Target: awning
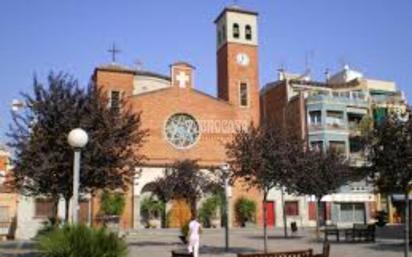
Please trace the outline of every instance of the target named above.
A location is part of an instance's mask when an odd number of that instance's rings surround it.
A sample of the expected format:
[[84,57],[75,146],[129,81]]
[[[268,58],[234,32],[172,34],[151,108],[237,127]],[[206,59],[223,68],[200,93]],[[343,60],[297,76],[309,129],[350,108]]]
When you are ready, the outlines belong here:
[[[393,201],[404,201],[405,199],[405,198],[404,194],[392,194],[391,196]],[[412,196],[410,193],[409,195],[409,201],[411,201],[412,200]]]
[[375,200],[375,195],[367,193],[363,194],[343,193],[340,193],[336,194],[328,195],[324,197],[323,197],[321,201],[324,202],[374,202]]

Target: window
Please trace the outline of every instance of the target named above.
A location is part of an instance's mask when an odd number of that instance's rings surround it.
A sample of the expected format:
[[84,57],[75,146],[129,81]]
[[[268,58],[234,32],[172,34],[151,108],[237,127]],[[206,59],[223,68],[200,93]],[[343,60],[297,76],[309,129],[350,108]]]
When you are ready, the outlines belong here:
[[252,40],[252,30],[250,25],[246,25],[245,28],[245,36],[246,40]]
[[285,201],[285,205],[286,215],[289,216],[298,216],[299,214],[299,208],[298,201]]
[[311,125],[320,125],[321,123],[321,111],[310,111],[309,114],[309,121]]
[[340,207],[339,218],[340,223],[341,222],[358,223],[364,223],[365,221],[365,208],[364,203],[341,203],[337,205]]
[[35,217],[43,218],[52,217],[53,215],[53,203],[50,199],[46,199],[40,198],[35,200]]
[[360,137],[352,137],[354,138],[350,138],[349,145],[350,149],[350,153],[358,153],[362,151],[363,149],[363,145]]
[[327,111],[326,124],[332,126],[336,127],[340,127],[344,125],[343,112],[339,111]]
[[340,154],[344,154],[346,153],[346,149],[345,142],[341,141],[330,141],[329,144],[329,148],[330,150]]
[[312,150],[320,152],[324,151],[323,150],[323,141],[313,141],[312,143],[311,141],[311,146]]
[[246,83],[241,83],[240,86],[240,106],[248,106],[248,87]]
[[235,38],[239,38],[240,35],[239,24],[235,23],[233,25],[233,37]]
[[9,222],[10,220],[9,211],[9,207],[7,206],[0,206],[0,222]]
[[110,107],[113,111],[118,112],[119,112],[120,108],[120,91],[111,91],[110,100]]

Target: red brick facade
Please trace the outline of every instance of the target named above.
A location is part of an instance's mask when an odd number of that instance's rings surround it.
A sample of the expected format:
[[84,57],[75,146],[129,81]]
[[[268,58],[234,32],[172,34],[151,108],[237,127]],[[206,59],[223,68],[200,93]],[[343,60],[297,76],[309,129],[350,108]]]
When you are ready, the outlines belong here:
[[[140,87],[134,79],[138,72],[116,65],[112,65],[96,69],[93,77],[95,84],[109,95],[111,90],[120,91],[128,106],[137,113],[141,113],[143,129],[149,130],[149,135],[140,152],[147,157],[144,166],[161,167],[180,159],[197,159],[200,165],[209,166],[219,166],[227,162],[225,145],[232,137],[237,128],[251,124],[259,125],[260,117],[258,66],[258,46],[227,42],[217,50],[217,85],[218,97],[210,96],[195,89],[194,67],[184,62],[179,62],[171,65],[170,80],[170,86],[135,95],[133,95],[134,87]],[[201,129],[200,137],[194,145],[186,149],[179,149],[168,142],[165,133],[165,124],[171,116],[179,113],[188,114],[197,121]],[[248,190],[238,182],[232,190],[232,204],[234,204],[237,198],[244,195],[255,200],[258,204],[261,200],[260,193],[256,189]],[[133,193],[132,186],[127,196],[128,200],[125,213],[123,214],[122,227],[127,228],[132,227],[133,217]],[[247,83],[247,106],[240,104],[240,83]],[[249,65],[241,65],[236,61],[239,53],[247,54],[250,60]],[[94,200],[94,207],[96,213],[98,209],[98,200]],[[258,221],[262,220],[261,209],[259,204]]]

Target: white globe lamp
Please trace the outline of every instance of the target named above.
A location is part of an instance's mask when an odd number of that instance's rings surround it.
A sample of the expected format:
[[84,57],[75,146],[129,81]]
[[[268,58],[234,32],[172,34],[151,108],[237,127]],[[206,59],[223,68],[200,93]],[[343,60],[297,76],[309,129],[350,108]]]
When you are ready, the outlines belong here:
[[78,128],[71,130],[68,136],[68,143],[74,148],[82,148],[87,144],[88,140],[88,136],[86,132],[82,129],[81,128]]
[[69,134],[67,139],[69,144],[74,148],[73,176],[73,190],[72,213],[72,223],[78,223],[79,201],[79,192],[80,170],[80,161],[81,149],[87,144],[88,140],[88,135],[84,130],[80,128],[72,129]]

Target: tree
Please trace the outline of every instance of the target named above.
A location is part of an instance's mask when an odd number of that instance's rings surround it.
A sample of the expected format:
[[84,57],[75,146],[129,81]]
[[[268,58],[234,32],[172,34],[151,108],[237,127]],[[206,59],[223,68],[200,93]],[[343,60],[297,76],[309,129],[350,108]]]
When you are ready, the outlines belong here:
[[379,123],[373,129],[367,145],[368,155],[368,159],[370,163],[371,176],[375,185],[381,193],[389,194],[396,193],[404,194],[405,200],[405,256],[408,256],[409,248],[409,192],[412,187],[411,183],[412,177],[412,120],[410,119],[411,109],[409,108],[404,114],[394,113],[390,113]]
[[[252,125],[246,130],[238,130],[233,139],[230,143],[226,145],[227,150],[227,154],[232,171],[233,180],[241,180],[247,183],[251,187],[256,187],[263,192],[263,203],[266,203],[269,191],[273,188],[287,186],[290,178],[288,174],[293,167],[295,147],[296,147],[296,140],[287,136],[283,130],[277,128],[264,126],[257,128]],[[264,241],[264,251],[267,252],[267,223],[266,218],[263,219]],[[263,204],[263,213],[266,214],[266,204]]]
[[292,177],[294,181],[291,185],[292,190],[301,195],[312,195],[316,197],[316,234],[318,239],[320,238],[319,227],[320,223],[319,210],[322,197],[326,195],[334,193],[342,186],[348,183],[352,177],[350,169],[342,155],[338,152],[332,150],[322,151],[314,149],[309,149],[306,147],[302,147],[300,152],[296,152],[300,156],[295,164],[296,168],[294,169],[295,173]]
[[154,193],[164,200],[169,200],[172,198],[185,198],[190,206],[192,218],[197,216],[197,201],[207,192],[214,190],[218,185],[218,181],[213,175],[201,170],[201,167],[198,165],[197,160],[183,159],[185,160],[178,160],[169,167],[166,168],[164,176],[156,180],[154,188],[155,188]]
[[50,197],[53,201],[55,206],[54,212],[56,217],[58,199],[63,198],[66,203],[66,221],[68,217],[68,207],[72,192],[73,151],[67,142],[67,135],[73,128],[80,127],[86,130],[90,140],[82,152],[82,163],[80,175],[80,192],[93,194],[97,189],[125,189],[133,177],[135,167],[139,165],[143,157],[138,152],[144,141],[147,131],[141,129],[141,123],[140,114],[134,114],[125,106],[119,113],[107,108],[107,100],[104,93],[99,91],[96,86],[91,84],[86,90],[82,89],[74,78],[64,73],[55,74],[51,72],[48,77],[48,87],[42,84],[35,78],[33,84],[33,94],[22,93],[25,108],[20,112],[13,113],[13,123],[8,134],[10,140],[9,144],[15,151],[13,162],[14,185],[25,195]]

